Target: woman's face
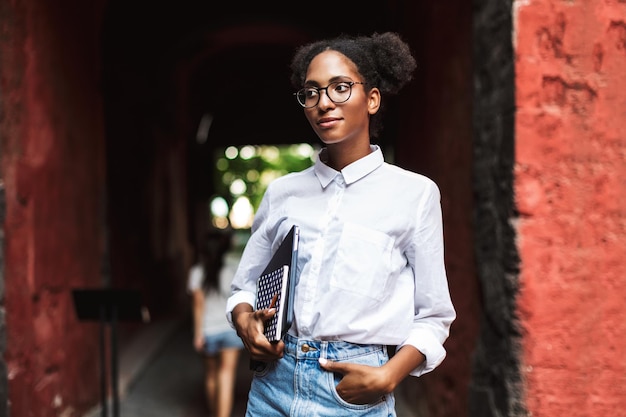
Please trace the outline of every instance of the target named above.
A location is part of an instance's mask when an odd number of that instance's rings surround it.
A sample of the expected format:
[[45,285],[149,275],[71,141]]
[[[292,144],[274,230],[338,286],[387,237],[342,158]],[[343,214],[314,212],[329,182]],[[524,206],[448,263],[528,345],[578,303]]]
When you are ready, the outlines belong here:
[[[353,84],[350,99],[342,103],[335,103],[328,98],[327,90],[320,91],[319,103],[315,106],[304,110],[306,117],[316,133],[324,144],[328,145],[350,141],[358,142],[365,141],[369,144],[369,117],[378,110],[380,102],[380,95],[378,89],[374,88],[367,93],[368,86],[361,84]],[[364,82],[354,63],[341,53],[329,50],[319,54],[310,62],[306,76],[305,87],[314,87],[323,88],[334,82]]]

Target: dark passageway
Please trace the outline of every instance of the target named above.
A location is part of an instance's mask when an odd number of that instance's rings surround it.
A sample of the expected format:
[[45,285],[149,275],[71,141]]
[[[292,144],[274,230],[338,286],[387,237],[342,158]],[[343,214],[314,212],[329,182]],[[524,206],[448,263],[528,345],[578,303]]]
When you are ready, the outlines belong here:
[[[311,39],[342,33],[400,32],[410,43],[418,59],[419,71],[411,88],[391,104],[385,116],[385,133],[379,142],[390,161],[433,177],[442,187],[448,224],[457,230],[455,239],[450,239],[448,254],[452,296],[461,281],[474,281],[470,245],[463,242],[470,238],[468,213],[451,209],[470,206],[470,76],[468,43],[470,26],[466,6],[440,6],[435,1],[412,5],[391,1],[378,4],[375,14],[360,1],[345,2],[338,10],[314,9],[300,2],[286,8],[268,5],[236,3],[222,5],[218,13],[209,2],[178,2],[175,6],[111,1],[107,7],[103,36],[103,70],[107,139],[109,245],[112,284],[142,288],[155,320],[185,315],[188,309],[184,281],[200,230],[207,226],[203,210],[213,192],[213,149],[224,145],[318,143],[293,99],[288,64],[295,47]],[[463,342],[450,342],[450,369],[457,367],[454,380],[446,376],[445,366],[438,374],[407,381],[401,392],[418,408],[451,408],[448,401],[429,402],[427,393],[465,391],[462,387],[469,377],[469,357],[456,356],[461,344],[469,344],[476,329],[462,318],[456,327],[468,336]],[[199,122],[207,113],[213,119],[208,135],[200,144],[196,139]],[[474,310],[471,299],[465,309]],[[466,409],[462,401],[454,407]]]

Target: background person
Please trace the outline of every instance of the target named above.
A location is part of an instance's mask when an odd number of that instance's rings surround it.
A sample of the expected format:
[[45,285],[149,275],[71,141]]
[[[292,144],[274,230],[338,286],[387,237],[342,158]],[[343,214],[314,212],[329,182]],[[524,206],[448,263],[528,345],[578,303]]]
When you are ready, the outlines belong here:
[[204,382],[207,405],[212,416],[219,417],[230,417],[233,406],[238,360],[243,344],[226,319],[225,312],[227,298],[230,291],[230,284],[238,263],[238,257],[230,251],[232,238],[230,233],[215,231],[207,235],[199,250],[199,261],[190,268],[188,279],[188,289],[192,298],[193,332],[193,348],[203,356],[205,373]]

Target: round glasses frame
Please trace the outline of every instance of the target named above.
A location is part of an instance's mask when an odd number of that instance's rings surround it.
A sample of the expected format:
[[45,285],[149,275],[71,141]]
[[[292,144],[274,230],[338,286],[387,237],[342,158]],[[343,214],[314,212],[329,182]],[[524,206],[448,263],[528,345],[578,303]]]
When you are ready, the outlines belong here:
[[[292,94],[296,97],[299,104],[304,108],[312,108],[318,105],[321,95],[321,91],[325,89],[327,97],[334,103],[338,104],[346,102],[350,99],[353,85],[358,84],[364,85],[364,82],[347,81],[331,82],[325,87],[305,87]],[[348,91],[341,90],[346,87]],[[310,95],[314,93],[314,97]]]

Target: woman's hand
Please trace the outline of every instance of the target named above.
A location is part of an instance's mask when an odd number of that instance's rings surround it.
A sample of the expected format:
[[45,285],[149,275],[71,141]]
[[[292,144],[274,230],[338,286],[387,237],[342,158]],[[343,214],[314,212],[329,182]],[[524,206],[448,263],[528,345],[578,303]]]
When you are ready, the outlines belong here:
[[383,396],[391,393],[404,378],[409,375],[411,371],[421,365],[427,359],[420,351],[410,345],[406,345],[399,349],[387,363],[380,367],[373,367],[364,365],[342,362],[335,362],[323,358],[319,359],[320,366],[325,370],[342,374],[343,378],[336,387],[337,392],[341,398],[352,404],[370,404],[378,402]]
[[235,328],[244,345],[250,354],[252,359],[265,362],[270,362],[282,358],[284,351],[284,342],[270,343],[267,338],[263,333],[264,327],[264,322],[273,317],[276,312],[275,308],[253,311],[252,307],[248,304],[243,303],[237,305],[232,312],[232,317]]
[[321,367],[326,371],[339,373],[344,376],[336,387],[336,391],[343,400],[352,404],[370,404],[378,402],[385,395],[392,392],[395,387],[391,382],[384,368],[350,363],[330,361],[320,357],[319,362]]

